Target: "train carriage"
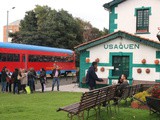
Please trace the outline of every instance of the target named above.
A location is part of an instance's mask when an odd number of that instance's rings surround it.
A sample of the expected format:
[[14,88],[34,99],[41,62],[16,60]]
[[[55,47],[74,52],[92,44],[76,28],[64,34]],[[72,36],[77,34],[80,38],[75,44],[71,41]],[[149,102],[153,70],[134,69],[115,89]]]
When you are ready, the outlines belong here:
[[46,70],[47,74],[51,74],[52,71],[56,64],[57,65],[58,65],[60,69],[62,74],[64,74],[70,72],[74,73],[75,71],[75,56],[74,51],[67,49],[56,48],[39,46],[31,45],[20,44],[12,43],[6,43],[0,42],[0,71],[5,66],[12,72],[13,72],[15,68],[26,68],[24,69],[34,68],[38,74],[40,69],[40,68],[44,68]]

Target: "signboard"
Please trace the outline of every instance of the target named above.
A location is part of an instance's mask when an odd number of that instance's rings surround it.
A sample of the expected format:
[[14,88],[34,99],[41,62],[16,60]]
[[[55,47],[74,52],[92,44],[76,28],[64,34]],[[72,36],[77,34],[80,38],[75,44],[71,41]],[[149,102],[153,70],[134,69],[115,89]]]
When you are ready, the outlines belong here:
[[139,49],[140,47],[140,45],[138,44],[104,44],[104,49]]

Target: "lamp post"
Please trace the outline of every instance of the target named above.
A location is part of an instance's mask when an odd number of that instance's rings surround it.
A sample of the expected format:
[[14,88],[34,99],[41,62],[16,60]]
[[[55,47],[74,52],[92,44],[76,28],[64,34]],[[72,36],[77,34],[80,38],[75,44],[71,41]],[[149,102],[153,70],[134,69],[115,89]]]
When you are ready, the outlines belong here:
[[[7,20],[6,33],[6,40],[8,43],[8,36],[9,32],[8,31],[8,27],[9,15],[9,10],[7,10]],[[12,7],[12,9],[15,9],[15,7]]]

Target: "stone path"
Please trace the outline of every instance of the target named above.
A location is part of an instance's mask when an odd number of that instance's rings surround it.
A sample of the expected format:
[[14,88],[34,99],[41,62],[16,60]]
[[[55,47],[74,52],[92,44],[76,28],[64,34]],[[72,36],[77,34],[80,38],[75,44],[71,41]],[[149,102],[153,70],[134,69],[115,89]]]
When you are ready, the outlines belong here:
[[[84,88],[80,88],[79,89],[78,84],[73,83],[75,84],[64,85],[60,86],[60,91],[69,92],[85,92],[90,91],[88,89]],[[52,88],[51,87],[47,87],[46,89],[45,87],[45,91],[51,91]],[[57,91],[57,86],[55,86],[55,91]],[[36,91],[41,91],[41,89],[37,89]]]

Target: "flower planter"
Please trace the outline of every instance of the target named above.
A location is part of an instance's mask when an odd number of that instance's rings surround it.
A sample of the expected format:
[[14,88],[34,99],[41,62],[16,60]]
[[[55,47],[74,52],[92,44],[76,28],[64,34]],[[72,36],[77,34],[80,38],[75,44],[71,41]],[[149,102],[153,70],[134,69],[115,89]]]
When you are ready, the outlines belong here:
[[154,62],[157,66],[159,64],[159,60],[155,60]]
[[90,59],[88,58],[86,58],[86,63],[89,63],[90,61]]
[[150,69],[146,69],[146,73],[149,74],[150,73]]
[[102,71],[100,72],[104,72],[105,70],[103,66],[100,70]]
[[138,68],[137,71],[137,73],[140,73],[138,74],[142,73],[142,69],[140,68]]
[[98,58],[94,61],[98,63],[99,63],[100,59]]
[[142,64],[146,64],[146,59],[144,59],[140,62],[142,62]]

